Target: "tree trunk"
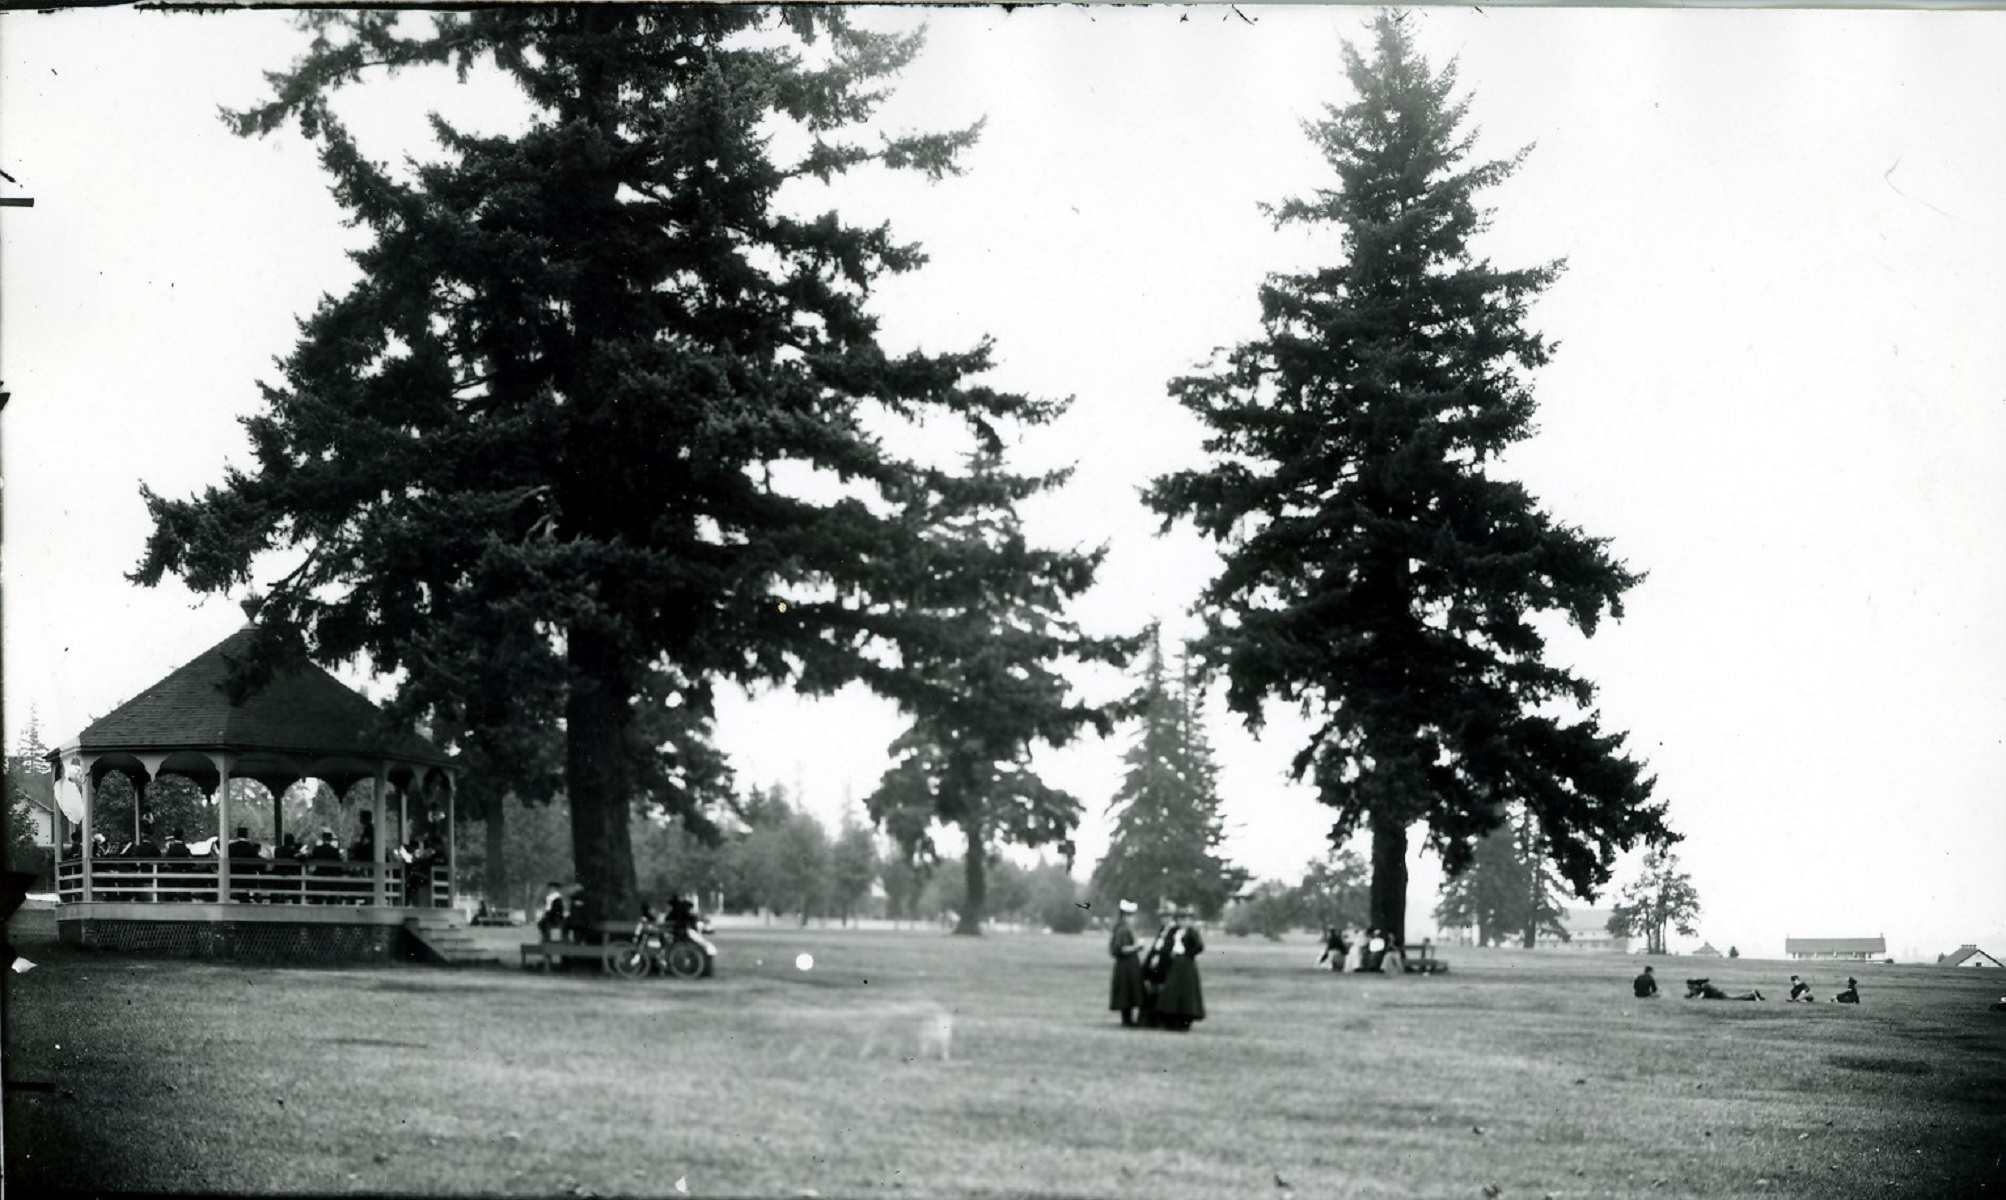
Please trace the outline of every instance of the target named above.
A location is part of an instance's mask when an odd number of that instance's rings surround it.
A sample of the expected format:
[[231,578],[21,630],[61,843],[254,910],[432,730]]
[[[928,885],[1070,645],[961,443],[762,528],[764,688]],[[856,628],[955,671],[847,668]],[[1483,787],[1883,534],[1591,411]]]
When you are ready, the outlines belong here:
[[568,633],[568,693],[566,703],[566,788],[571,807],[572,848],[577,877],[585,890],[588,917],[593,920],[632,918],[638,911],[636,877],[631,842],[625,747],[632,717],[625,676],[616,651],[598,632],[574,628]]
[[491,908],[500,908],[503,914],[514,907],[507,862],[506,845],[506,808],[508,796],[504,794],[492,796],[484,824],[486,860],[483,889]]
[[1404,924],[1408,878],[1406,857],[1407,829],[1405,824],[1392,819],[1375,817],[1371,822],[1373,871],[1370,889],[1371,925],[1404,946]]
[[953,934],[965,936],[980,936],[981,922],[986,899],[985,849],[981,823],[972,817],[964,820],[966,836],[966,851],[964,859],[965,899]]

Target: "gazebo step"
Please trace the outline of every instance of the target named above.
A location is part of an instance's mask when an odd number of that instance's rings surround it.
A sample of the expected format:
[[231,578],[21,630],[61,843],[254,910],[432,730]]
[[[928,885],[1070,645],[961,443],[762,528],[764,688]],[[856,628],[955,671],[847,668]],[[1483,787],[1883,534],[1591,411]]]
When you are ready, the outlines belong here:
[[428,915],[407,917],[404,926],[434,960],[450,965],[501,962],[500,956],[490,950],[482,948],[463,926],[455,923],[445,915]]

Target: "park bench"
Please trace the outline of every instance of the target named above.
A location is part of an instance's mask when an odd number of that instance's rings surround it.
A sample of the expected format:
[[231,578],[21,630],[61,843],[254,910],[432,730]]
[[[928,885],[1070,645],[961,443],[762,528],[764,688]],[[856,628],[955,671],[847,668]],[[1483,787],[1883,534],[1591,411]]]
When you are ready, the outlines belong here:
[[522,967],[540,966],[547,971],[559,965],[568,967],[573,961],[590,960],[604,969],[607,949],[604,945],[592,945],[570,942],[533,942],[520,944]]
[[1449,969],[1447,963],[1436,957],[1434,953],[1435,948],[1429,941],[1425,941],[1418,946],[1406,948],[1404,954],[1403,969],[1406,973],[1431,974],[1447,973]]

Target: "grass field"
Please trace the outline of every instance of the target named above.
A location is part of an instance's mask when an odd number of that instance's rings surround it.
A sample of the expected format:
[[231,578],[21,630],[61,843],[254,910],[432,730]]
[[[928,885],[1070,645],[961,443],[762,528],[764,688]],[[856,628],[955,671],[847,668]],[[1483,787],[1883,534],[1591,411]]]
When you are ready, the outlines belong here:
[[[17,933],[36,970],[7,979],[5,1164],[10,1190],[335,1194],[652,1195],[688,1196],[1031,1195],[1186,1197],[1978,1196],[2006,1194],[2006,1015],[1986,1011],[2006,986],[1996,975],[1922,967],[1865,967],[1860,1008],[1783,1004],[1785,963],[1660,963],[1668,992],[1689,973],[1772,995],[1767,1004],[1631,1000],[1633,960],[1552,952],[1452,951],[1450,975],[1391,979],[1313,972],[1313,946],[1218,938],[1201,962],[1210,1017],[1188,1034],[1122,1030],[1105,1008],[1107,965],[1101,938],[768,928],[723,931],[719,977],[688,983],[416,966],[297,970],[75,952]],[[924,1034],[952,1014],[949,1058]],[[1825,996],[1845,971],[1813,973]]]

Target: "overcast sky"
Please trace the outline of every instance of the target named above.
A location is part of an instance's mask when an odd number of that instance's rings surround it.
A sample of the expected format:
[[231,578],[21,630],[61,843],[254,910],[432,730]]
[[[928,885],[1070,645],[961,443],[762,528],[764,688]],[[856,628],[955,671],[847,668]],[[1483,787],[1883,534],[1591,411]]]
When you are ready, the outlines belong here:
[[[1457,57],[1486,155],[1537,144],[1518,176],[1488,196],[1498,215],[1481,251],[1506,267],[1565,257],[1569,268],[1531,317],[1561,350],[1535,380],[1541,432],[1506,461],[1548,507],[1649,576],[1593,641],[1558,637],[1554,653],[1599,683],[1601,713],[1651,763],[1705,906],[1700,938],[1776,956],[1785,936],[1885,935],[1898,957],[1931,957],[1964,941],[2006,946],[2006,677],[2006,286],[2006,72],[2006,13],[1423,10],[1417,27],[1432,61]],[[234,600],[125,584],[148,530],[137,484],[185,496],[246,455],[239,427],[304,311],[353,277],[342,250],[356,243],[298,135],[240,141],[214,115],[263,98],[262,71],[284,67],[302,45],[283,14],[163,15],[119,10],[0,15],[0,166],[36,207],[0,209],[0,377],[14,397],[4,416],[5,730],[12,746],[32,707],[54,744],[241,624]],[[1076,400],[1060,424],[1024,438],[1021,466],[1078,465],[1071,487],[1030,514],[1048,544],[1112,547],[1101,584],[1078,611],[1093,630],[1195,629],[1187,609],[1217,561],[1188,531],[1159,537],[1135,490],[1161,472],[1200,462],[1200,429],[1166,397],[1165,381],[1255,332],[1255,289],[1265,272],[1331,260],[1335,236],[1275,232],[1255,208],[1328,182],[1298,123],[1347,98],[1337,49],[1370,19],[1364,8],[930,10],[930,45],[883,116],[895,128],[988,124],[961,177],[936,184],[866,174],[798,203],[893,222],[932,262],[879,294],[888,341],[940,351],[995,337],[998,386]],[[785,782],[830,820],[875,785],[898,717],[864,695],[809,703],[771,695],[726,702],[720,735],[747,782]],[[1233,854],[1262,876],[1298,875],[1329,817],[1284,774],[1300,725],[1280,712],[1257,741],[1213,704]],[[411,79],[348,102],[373,156],[424,155],[422,112],[436,106],[471,126],[505,129],[521,108],[506,87]],[[1118,784],[1126,736],[1040,757],[1047,776],[1088,803],[1081,872],[1105,849],[1104,804]],[[1418,868],[1410,933],[1426,932],[1437,873]]]

